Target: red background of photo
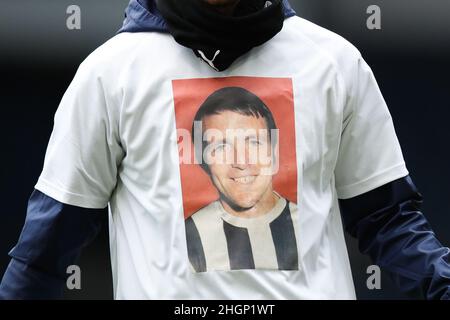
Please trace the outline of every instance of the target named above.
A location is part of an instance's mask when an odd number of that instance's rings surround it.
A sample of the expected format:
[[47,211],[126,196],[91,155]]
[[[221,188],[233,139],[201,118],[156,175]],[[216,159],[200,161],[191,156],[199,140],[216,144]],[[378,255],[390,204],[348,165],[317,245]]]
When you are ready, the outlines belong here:
[[[223,78],[188,79],[172,81],[177,129],[184,128],[190,132],[195,114],[199,107],[210,94],[223,87],[236,86],[244,88],[257,95],[268,107],[272,113],[279,131],[280,153],[278,173],[274,177],[273,184],[274,190],[292,202],[297,203],[297,176],[295,130],[294,110],[292,81],[288,78],[236,77],[225,77]],[[180,168],[184,213],[185,219],[199,209],[218,199],[218,194],[207,175],[199,165],[181,163]],[[191,145],[193,160],[193,145]]]

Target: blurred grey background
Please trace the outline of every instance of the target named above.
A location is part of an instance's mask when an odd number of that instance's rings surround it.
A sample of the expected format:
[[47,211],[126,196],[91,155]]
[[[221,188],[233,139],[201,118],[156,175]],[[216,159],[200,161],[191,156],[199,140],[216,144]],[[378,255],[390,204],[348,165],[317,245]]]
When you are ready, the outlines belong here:
[[[59,0],[1,0],[0,21],[0,48],[3,59],[21,60],[31,63],[44,63],[55,64],[65,61],[79,61],[80,56],[84,55],[113,35],[120,25],[123,18],[123,12],[128,0],[79,0],[75,1]],[[377,50],[400,53],[410,50],[426,53],[434,50],[450,52],[450,0],[444,0],[373,0],[289,0],[299,15],[339,33],[354,43]],[[369,5],[379,5],[382,13],[382,30],[369,32],[366,26],[366,10]],[[66,8],[72,4],[76,4],[81,8],[82,18],[82,30],[69,31],[66,27]]]
[[[411,175],[425,197],[424,212],[444,245],[450,246],[450,178],[448,141],[450,137],[449,121],[450,115],[450,80],[448,76],[450,69],[450,0],[289,0],[299,15],[343,36],[357,46],[373,69],[392,114]],[[45,150],[52,126],[53,115],[63,94],[81,61],[93,50],[115,34],[121,25],[128,0],[0,0],[0,60],[2,108],[2,127],[3,146],[0,170],[0,199],[2,203],[0,214],[0,276],[8,264],[7,253],[16,242],[24,220],[27,200],[41,170]],[[96,241],[85,250],[80,261],[83,274],[82,291],[66,291],[67,299],[112,299],[112,287],[106,226]],[[387,277],[382,275],[382,290],[368,290],[366,286],[366,269],[372,262],[358,253],[356,240],[347,239],[357,294],[359,299],[401,299],[408,298],[398,292]],[[74,4],[81,8],[81,30],[66,29],[67,7]],[[381,30],[368,30],[366,26],[368,5],[378,5],[381,9]]]

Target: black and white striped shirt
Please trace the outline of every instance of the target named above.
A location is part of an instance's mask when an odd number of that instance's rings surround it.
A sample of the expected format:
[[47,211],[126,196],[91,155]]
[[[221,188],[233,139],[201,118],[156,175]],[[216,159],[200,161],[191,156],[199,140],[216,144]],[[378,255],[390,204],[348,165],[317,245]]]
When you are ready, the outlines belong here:
[[297,206],[280,196],[274,207],[267,213],[261,216],[253,218],[243,218],[232,215],[225,211],[220,201],[216,201],[199,210],[186,220],[186,233],[189,259],[194,272],[202,272],[214,270],[267,269],[278,270],[299,270],[297,243]]

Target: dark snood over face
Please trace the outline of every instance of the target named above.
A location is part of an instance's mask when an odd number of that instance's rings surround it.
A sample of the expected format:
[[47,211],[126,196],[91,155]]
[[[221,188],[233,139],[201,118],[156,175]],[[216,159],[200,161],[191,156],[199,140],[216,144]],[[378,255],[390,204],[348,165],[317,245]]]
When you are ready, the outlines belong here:
[[[219,12],[224,13],[222,14],[232,15],[234,11],[234,10],[240,1],[241,0],[202,0],[212,6]],[[245,1],[249,1],[247,0],[242,0]]]

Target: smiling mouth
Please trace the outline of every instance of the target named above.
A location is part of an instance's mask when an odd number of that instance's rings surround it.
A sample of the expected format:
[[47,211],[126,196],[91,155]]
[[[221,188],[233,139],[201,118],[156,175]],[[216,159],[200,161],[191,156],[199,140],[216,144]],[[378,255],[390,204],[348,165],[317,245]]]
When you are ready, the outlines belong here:
[[246,176],[234,178],[231,178],[233,181],[242,184],[250,184],[254,182],[256,178],[256,176],[249,175],[251,176]]

